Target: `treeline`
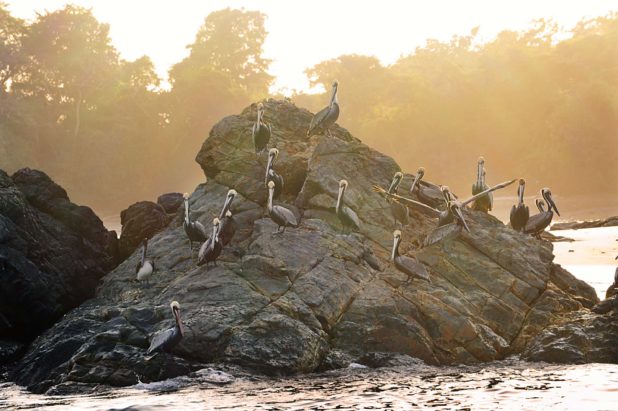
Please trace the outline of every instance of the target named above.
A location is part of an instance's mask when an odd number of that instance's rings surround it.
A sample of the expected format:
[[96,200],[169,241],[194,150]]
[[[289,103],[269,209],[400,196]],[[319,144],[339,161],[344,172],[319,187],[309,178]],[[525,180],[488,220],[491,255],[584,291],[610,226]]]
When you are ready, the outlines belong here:
[[[550,185],[556,194],[599,193],[618,184],[618,13],[577,24],[568,38],[560,40],[557,26],[541,20],[526,32],[503,31],[491,43],[479,44],[476,30],[445,43],[431,40],[391,66],[383,66],[375,57],[350,55],[317,64],[306,72],[311,81],[328,89],[334,78],[338,79],[342,113],[338,122],[372,146],[395,157],[410,172],[422,165],[427,169],[426,178],[468,192],[474,178],[476,157],[486,156],[489,183],[513,176],[526,176],[533,187]],[[0,167],[9,171],[25,166],[43,169],[67,188],[75,200],[91,204],[99,209],[117,210],[136,200],[153,198],[161,192],[189,190],[204,177],[193,158],[214,123],[224,116],[237,112],[250,103],[266,97],[273,79],[268,73],[269,61],[261,56],[266,33],[264,26],[265,15],[259,12],[227,9],[210,14],[197,34],[188,56],[169,70],[170,91],[157,89],[160,81],[148,56],[132,61],[122,60],[110,42],[108,25],[98,22],[89,10],[74,6],[38,15],[31,23],[12,17],[0,3]],[[317,110],[327,102],[325,95],[293,95],[295,104]]]

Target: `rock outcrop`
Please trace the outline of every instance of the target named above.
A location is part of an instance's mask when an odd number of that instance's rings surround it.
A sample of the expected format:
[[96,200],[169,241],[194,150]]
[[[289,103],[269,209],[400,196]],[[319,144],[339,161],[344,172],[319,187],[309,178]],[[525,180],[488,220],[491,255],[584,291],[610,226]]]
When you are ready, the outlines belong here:
[[[290,228],[282,235],[273,235],[274,223],[265,215],[264,156],[256,159],[250,132],[256,114],[255,105],[216,124],[196,157],[209,182],[198,186],[190,198],[192,218],[202,221],[207,228],[219,211],[229,187],[239,192],[231,208],[239,227],[232,242],[224,249],[216,267],[195,266],[179,216],[149,241],[149,255],[157,264],[150,285],[133,283],[134,269],[139,253],[134,253],[103,280],[95,298],[72,312],[35,341],[12,375],[17,382],[41,393],[55,384],[70,382],[125,384],[162,378],[187,371],[196,362],[230,362],[276,375],[325,369],[364,358],[374,366],[384,358],[417,358],[432,364],[474,363],[499,359],[521,351],[546,328],[569,312],[586,310],[598,302],[593,290],[553,263],[552,244],[512,231],[492,216],[473,211],[464,211],[472,233],[453,233],[440,242],[418,250],[423,238],[435,229],[437,221],[411,209],[411,222],[404,230],[400,252],[413,254],[427,267],[432,281],[411,280],[389,263],[394,225],[389,204],[371,188],[373,184],[387,185],[399,167],[392,159],[371,149],[337,125],[331,128],[334,137],[319,136],[305,137],[312,114],[286,101],[266,101],[265,118],[273,127],[271,143],[281,151],[274,169],[286,179],[280,202],[301,216],[300,228]],[[150,334],[172,324],[169,302],[178,299],[186,328],[184,337],[171,356],[159,355],[155,367],[144,358]],[[356,211],[362,221],[359,233],[342,234],[334,210],[340,178],[349,180],[345,204]],[[406,175],[401,186],[409,187],[413,177]]]
[[157,203],[164,209],[167,214],[174,214],[179,208],[183,203],[183,195],[180,193],[167,193],[162,195],[157,198]]
[[149,201],[142,201],[134,204],[121,212],[121,221],[122,229],[119,241],[119,246],[120,258],[123,260],[132,254],[145,238],[150,238],[163,229],[168,225],[170,218],[162,205]]
[[65,190],[54,182],[42,172],[26,168],[18,171],[10,177],[0,169],[0,340],[0,363],[15,359],[20,343],[28,342],[68,311],[94,295],[95,288],[100,278],[117,265],[117,241],[115,232],[107,231],[100,220],[90,208],[71,203]]
[[558,230],[581,229],[588,228],[610,227],[614,226],[618,226],[618,216],[612,216],[602,220],[582,221],[566,222],[560,223],[556,223],[551,226],[551,231]]

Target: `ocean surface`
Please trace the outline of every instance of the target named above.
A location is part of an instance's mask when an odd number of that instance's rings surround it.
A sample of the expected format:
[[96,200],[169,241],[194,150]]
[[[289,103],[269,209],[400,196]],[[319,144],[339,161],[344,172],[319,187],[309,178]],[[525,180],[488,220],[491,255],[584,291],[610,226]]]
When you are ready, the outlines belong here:
[[[503,361],[477,366],[460,366],[438,367],[422,365],[373,369],[354,364],[347,369],[296,377],[272,378],[225,372],[215,368],[205,369],[192,376],[123,388],[101,388],[92,393],[79,395],[35,395],[11,383],[0,383],[0,409],[23,410],[212,410],[370,410],[542,410],[618,410],[618,365],[609,364],[559,365],[522,362],[513,357]],[[555,261],[594,287],[599,297],[604,298],[605,291],[613,279],[617,262],[613,260],[618,253],[618,227],[559,231],[553,233],[570,238],[576,241],[554,243]]]

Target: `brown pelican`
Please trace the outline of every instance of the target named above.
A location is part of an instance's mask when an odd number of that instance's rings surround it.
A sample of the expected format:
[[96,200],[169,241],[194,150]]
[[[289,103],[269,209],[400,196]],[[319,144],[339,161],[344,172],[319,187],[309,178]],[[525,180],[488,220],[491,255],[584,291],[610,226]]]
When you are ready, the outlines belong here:
[[[399,221],[402,226],[407,225],[409,221],[409,212],[408,208],[404,205],[396,201],[387,198],[391,206],[391,210],[395,221],[395,226]],[[403,178],[403,173],[399,172],[396,172],[393,178],[390,186],[388,190],[389,193],[397,193],[398,188]]]
[[137,262],[135,273],[136,271],[137,280],[140,281],[145,280],[147,283],[154,270],[154,262],[146,258],[147,253],[148,239],[144,237],[143,243],[143,247],[141,259]]
[[268,161],[266,169],[265,178],[265,186],[268,187],[268,183],[271,181],[275,183],[274,196],[275,199],[279,198],[283,189],[284,182],[282,177],[274,171],[273,167],[276,160],[279,154],[279,150],[275,148],[270,148],[268,155]]
[[399,255],[399,246],[401,242],[401,231],[395,230],[393,234],[394,238],[391,259],[398,270],[408,275],[410,280],[413,278],[419,278],[430,282],[429,274],[424,265],[419,262],[414,258]]
[[524,199],[525,181],[523,178],[519,180],[519,185],[517,190],[518,198],[518,204],[512,206],[510,214],[510,220],[511,226],[514,230],[518,231],[522,231],[529,219],[529,208],[524,203]]
[[348,207],[344,205],[344,197],[345,191],[348,187],[348,183],[345,179],[341,179],[339,183],[339,188],[338,197],[336,205],[336,213],[342,225],[342,232],[345,232],[345,228],[348,227],[349,229],[358,230],[360,227],[360,223],[359,219],[357,215],[353,210]]
[[433,207],[437,207],[444,204],[444,198],[441,190],[438,186],[422,181],[425,171],[423,167],[418,168],[418,169],[410,189],[410,193],[416,193],[418,200],[425,204]]
[[551,192],[548,187],[541,190],[541,195],[547,204],[548,210],[544,210],[544,202],[538,199],[536,202],[539,213],[530,217],[524,228],[524,233],[538,236],[549,226],[553,218],[553,211],[555,211],[558,216],[560,216],[559,212],[553,200]]
[[188,237],[190,244],[190,249],[192,253],[192,242],[203,242],[208,238],[208,234],[204,226],[198,221],[191,221],[189,213],[189,194],[185,192],[184,196],[185,216],[183,224],[183,227]]
[[267,207],[268,213],[273,222],[275,222],[278,226],[277,231],[273,232],[273,234],[285,232],[285,228],[288,226],[297,227],[298,223],[296,217],[293,212],[286,208],[282,206],[277,205],[273,205],[273,200],[275,187],[275,183],[272,181],[268,182],[269,195]]
[[311,121],[307,134],[308,137],[317,134],[325,132],[330,136],[332,136],[329,128],[337,121],[340,111],[337,99],[338,82],[336,80],[332,85],[332,96],[329,105],[315,114]]
[[150,346],[147,351],[147,355],[156,351],[169,352],[172,348],[178,344],[183,337],[184,333],[184,329],[180,315],[180,307],[178,301],[173,301],[170,305],[175,321],[175,326],[166,330],[158,332],[152,337]]
[[237,194],[237,193],[234,189],[230,189],[227,194],[223,207],[219,215],[220,225],[218,234],[219,240],[223,246],[227,245],[233,237],[236,231],[237,226],[235,221],[230,210],[231,204]]
[[438,227],[454,222],[461,226],[468,231],[470,231],[463,216],[462,209],[468,204],[480,197],[486,194],[505,187],[515,182],[516,178],[502,183],[481,192],[462,201],[459,200],[454,197],[447,186],[442,186],[443,198],[447,205],[446,209],[442,211],[415,200],[394,194],[389,193],[385,190],[378,186],[373,185],[373,190],[408,205],[427,212],[438,219]]
[[[484,157],[479,157],[477,165],[477,178],[476,182],[472,186],[472,194],[475,195],[485,191],[490,187],[486,183],[486,173],[484,167]],[[488,194],[480,197],[475,200],[472,205],[472,209],[479,211],[486,212],[492,209],[493,201],[493,196],[490,191]]]
[[220,225],[220,220],[217,218],[213,218],[213,229],[212,234],[202,245],[199,251],[198,256],[197,265],[199,266],[213,262],[216,266],[216,260],[219,256],[222,250],[222,245],[218,237]]
[[263,105],[260,101],[257,106],[257,118],[252,130],[253,141],[256,153],[259,156],[264,150],[266,148],[271,136],[272,130],[270,125],[262,120],[264,110]]

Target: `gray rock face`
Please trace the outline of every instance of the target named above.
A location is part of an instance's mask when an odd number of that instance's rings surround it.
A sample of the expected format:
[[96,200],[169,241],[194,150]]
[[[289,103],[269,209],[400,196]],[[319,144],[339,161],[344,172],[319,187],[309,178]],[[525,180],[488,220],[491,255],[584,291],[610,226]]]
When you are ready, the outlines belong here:
[[[264,115],[273,128],[271,143],[281,151],[274,169],[286,179],[280,202],[302,217],[299,228],[288,228],[284,234],[274,236],[275,224],[265,215],[264,156],[256,159],[250,132],[255,115],[255,105],[216,124],[196,158],[208,178],[189,198],[192,215],[209,229],[231,186],[239,192],[231,208],[239,227],[235,237],[223,251],[216,267],[196,267],[179,215],[149,242],[149,255],[157,265],[149,286],[133,283],[136,252],[104,278],[95,299],[75,310],[34,342],[14,373],[14,379],[40,392],[53,385],[73,381],[124,384],[137,372],[142,380],[163,378],[188,369],[187,362],[230,362],[272,374],[307,372],[363,361],[373,366],[416,358],[432,364],[473,363],[500,359],[523,350],[534,337],[564,314],[599,302],[593,290],[553,264],[552,244],[515,232],[490,215],[464,210],[472,233],[455,233],[427,248],[417,249],[423,238],[436,227],[437,221],[411,209],[410,223],[403,231],[400,252],[412,254],[427,267],[432,281],[411,280],[393,267],[389,261],[394,225],[390,205],[370,187],[374,184],[387,185],[399,167],[392,159],[371,149],[337,126],[332,128],[333,138],[322,136],[305,137],[312,114],[286,101],[266,101]],[[165,361],[181,364],[180,369],[150,368],[144,356],[150,334],[171,325],[173,320],[168,306],[171,300],[179,300],[186,327],[184,338]],[[349,183],[344,203],[358,214],[362,224],[358,233],[343,234],[334,211],[339,181],[344,177]],[[401,186],[408,189],[413,177],[406,175]]]
[[[0,169],[0,338],[9,338],[3,347],[16,346],[10,340],[29,341],[68,311],[94,295],[94,291],[99,279],[117,265],[117,242],[115,232],[108,232],[90,208],[71,203],[65,191],[42,172],[23,168],[10,177]],[[3,348],[4,358],[12,358],[15,350]]]
[[172,214],[176,212],[183,203],[183,195],[180,193],[167,193],[162,195],[157,198],[157,204],[163,207],[163,208],[167,214]]
[[148,201],[142,201],[134,204],[121,212],[121,220],[122,230],[119,241],[119,250],[121,259],[125,259],[132,254],[145,238],[150,238],[156,233],[166,227],[170,220],[164,208],[159,204]]

